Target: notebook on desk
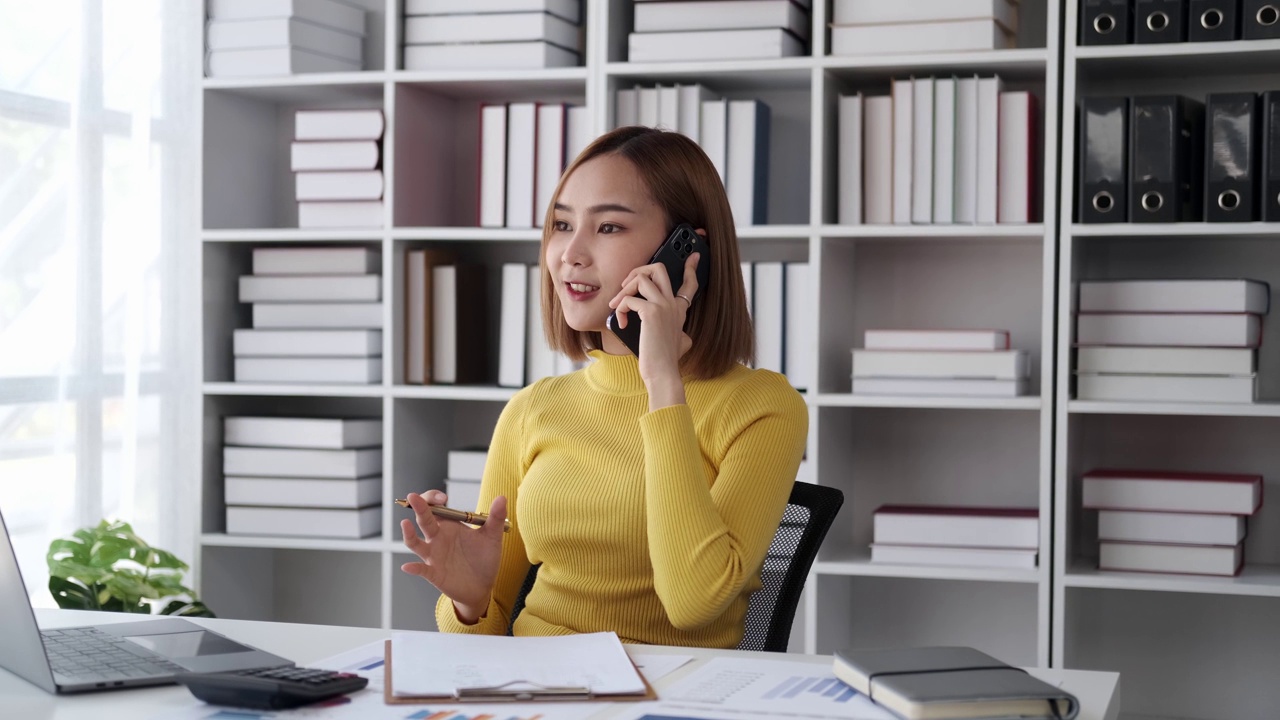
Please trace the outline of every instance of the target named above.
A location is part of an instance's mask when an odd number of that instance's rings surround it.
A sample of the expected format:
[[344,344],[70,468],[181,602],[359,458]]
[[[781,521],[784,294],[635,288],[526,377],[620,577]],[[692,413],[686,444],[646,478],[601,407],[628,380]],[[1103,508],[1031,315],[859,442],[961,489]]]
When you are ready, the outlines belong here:
[[1069,720],[1078,714],[1079,702],[1071,694],[975,649],[966,647],[925,647],[881,650],[845,650],[834,653],[833,670],[837,677],[875,702],[908,720],[946,720],[964,718],[1045,718],[1053,720]]

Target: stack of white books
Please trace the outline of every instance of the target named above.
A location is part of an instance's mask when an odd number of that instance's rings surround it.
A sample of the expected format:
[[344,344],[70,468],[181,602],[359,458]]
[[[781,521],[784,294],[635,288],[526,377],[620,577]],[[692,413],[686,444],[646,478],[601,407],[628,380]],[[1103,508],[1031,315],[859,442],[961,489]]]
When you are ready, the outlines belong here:
[[382,422],[378,419],[247,417],[225,417],[223,465],[227,534],[364,538],[381,534],[382,480]]
[[958,506],[891,505],[878,508],[873,515],[871,562],[918,565],[1020,568],[1037,568],[1040,542],[1039,512],[1034,508],[997,508]]
[[755,367],[785,374],[793,386],[799,390],[816,389],[813,383],[813,360],[817,352],[815,315],[807,296],[811,285],[810,264],[800,262],[744,262],[741,268],[748,308],[752,318],[755,341]]
[[865,331],[864,348],[852,350],[852,390],[854,394],[887,395],[1014,397],[1026,394],[1030,372],[1030,357],[1026,351],[1010,349],[1010,334],[1003,330],[901,330],[875,329]]
[[1256,354],[1262,338],[1262,316],[1269,312],[1269,285],[1255,280],[1203,280],[1086,281],[1080,282],[1076,322],[1076,398],[1082,400],[1125,401],[1251,403],[1256,399]]
[[855,0],[832,0],[831,54],[836,56],[978,51],[1015,48],[1019,20],[1017,0]]
[[635,0],[633,30],[628,39],[628,60],[633,63],[645,62],[696,61],[779,58],[806,55],[811,31],[811,0]]
[[447,506],[458,510],[488,512],[488,507],[479,508],[480,488],[487,456],[487,447],[467,447],[449,451],[447,458],[447,477],[445,481],[445,491],[448,498]]
[[295,140],[291,145],[291,168],[295,174],[295,191],[298,204],[298,223],[300,228],[338,228],[379,227],[384,224],[384,179],[382,167],[381,141],[385,127],[384,115],[380,109],[352,110],[300,110],[295,113]]
[[359,247],[271,248],[253,249],[253,274],[239,277],[239,301],[252,304],[253,328],[233,331],[234,378],[236,382],[318,383],[379,383],[382,377],[382,292],[380,255],[373,250]]
[[1259,511],[1263,498],[1263,477],[1255,475],[1173,472],[1158,470],[1094,470],[1083,475],[1082,506],[1098,513],[1099,569],[1165,573],[1234,576],[1243,568],[1247,517]]
[[208,0],[208,8],[206,72],[209,77],[242,77],[284,75],[300,73],[358,71],[362,69],[365,29],[365,12],[359,8],[333,0]]
[[839,97],[837,115],[837,216],[840,224],[968,224],[1029,223],[1038,219],[1039,105],[1035,95],[1025,91],[1004,91],[1001,77],[974,77],[929,77],[892,80],[892,95],[877,96],[849,95]]
[[580,65],[584,47],[583,13],[580,0],[404,0],[404,66],[405,70],[476,69],[511,69],[568,67]]
[[520,102],[485,104],[480,107],[480,149],[478,225],[484,227],[541,228],[563,170],[593,139],[587,107],[557,103]]

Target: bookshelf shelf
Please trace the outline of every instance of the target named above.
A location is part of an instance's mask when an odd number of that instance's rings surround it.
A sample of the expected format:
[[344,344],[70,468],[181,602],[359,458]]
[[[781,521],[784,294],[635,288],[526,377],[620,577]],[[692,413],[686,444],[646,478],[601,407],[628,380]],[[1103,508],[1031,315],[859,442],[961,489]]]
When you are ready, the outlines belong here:
[[317,243],[361,241],[366,242],[380,242],[387,232],[382,229],[357,229],[339,230],[283,228],[279,229],[203,230],[202,235],[203,241],[209,243]]
[[1067,405],[1068,412],[1074,414],[1154,415],[1209,416],[1232,417],[1280,417],[1280,402],[1263,402],[1251,404],[1235,403],[1183,403],[1141,402],[1113,402],[1070,400]]
[[433,92],[457,98],[485,98],[500,96],[514,100],[530,99],[569,94],[582,94],[589,76],[588,69],[584,67],[544,68],[501,70],[442,71],[393,71],[388,78],[398,85],[409,86],[429,86]]
[[795,57],[767,60],[644,63],[611,62],[604,67],[606,78],[628,81],[702,82],[721,91],[799,89],[809,89],[813,71],[819,65],[813,57]]
[[744,226],[736,228],[737,237],[741,240],[806,240],[812,235],[812,227],[807,225],[767,225],[760,225]]
[[289,549],[294,550],[329,550],[372,553],[378,553],[393,549],[396,543],[387,542],[380,538],[349,540],[322,538],[313,538],[241,535],[230,535],[218,533],[206,533],[200,537],[201,545],[213,547]]
[[303,396],[326,397],[382,397],[384,393],[383,385],[325,385],[218,382],[208,382],[203,384],[203,392],[207,395],[250,396]]
[[1071,231],[1074,237],[1090,238],[1099,237],[1129,237],[1140,238],[1144,237],[1159,238],[1174,237],[1200,239],[1230,238],[1237,237],[1261,237],[1280,236],[1280,223],[1251,222],[1247,223],[1215,223],[1187,222],[1185,223],[1130,223],[1074,224]]
[[490,402],[506,402],[518,391],[517,389],[491,386],[416,385],[396,385],[391,388],[391,396],[397,398],[447,400],[470,400]]
[[908,74],[997,74],[1010,79],[1022,79],[1043,78],[1048,61],[1048,50],[1041,48],[1020,48],[1016,49],[975,52],[938,53],[923,55],[825,56],[818,61],[821,68],[841,77],[853,78]]
[[1212,73],[1226,75],[1240,72],[1255,73],[1265,68],[1273,68],[1280,64],[1280,40],[1243,40],[1224,42],[1137,44],[1133,45],[1066,47],[1067,62],[1074,60],[1081,71],[1089,73],[1141,73],[1150,72],[1163,76],[1175,76],[1188,73],[1203,74],[1206,68],[1212,68]]
[[957,567],[873,563],[868,553],[850,553],[845,556],[815,560],[813,571],[820,574],[867,577],[908,578],[1013,583],[1040,583],[1043,573],[1038,569],[1013,569]]
[[395,240],[461,241],[472,242],[540,242],[542,235],[541,228],[523,229],[475,227],[398,227],[391,230],[389,234]]
[[1042,406],[1041,398],[1032,396],[1005,398],[904,396],[859,395],[852,394],[828,393],[818,395],[814,403],[819,407],[888,408],[953,409],[990,410],[1039,410]]
[[990,239],[1002,239],[1024,241],[1042,241],[1045,236],[1045,227],[1041,224],[1018,225],[1010,224],[982,225],[835,225],[821,225],[818,233],[827,238],[874,239]]
[[1187,593],[1207,593],[1217,595],[1229,595],[1280,598],[1280,565],[1251,565],[1247,563],[1238,577],[1185,576],[1109,571],[1101,571],[1082,561],[1077,561],[1065,575],[1064,583],[1067,587]]
[[316,73],[258,78],[205,78],[203,87],[207,91],[237,95],[274,102],[301,103],[316,103],[338,98],[380,98],[384,84],[389,76],[380,70],[343,73]]

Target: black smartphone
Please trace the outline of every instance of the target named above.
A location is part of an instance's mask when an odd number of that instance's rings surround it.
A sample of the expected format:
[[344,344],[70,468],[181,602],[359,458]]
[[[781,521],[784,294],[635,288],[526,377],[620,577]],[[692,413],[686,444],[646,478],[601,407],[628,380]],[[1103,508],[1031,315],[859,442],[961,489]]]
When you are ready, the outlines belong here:
[[[658,249],[647,264],[662,263],[667,269],[673,293],[678,293],[684,281],[684,269],[688,256],[694,253],[700,253],[696,271],[699,293],[704,292],[708,285],[710,260],[707,241],[687,223],[681,223],[675,227],[669,236]],[[629,312],[625,328],[618,328],[616,311],[607,318],[607,326],[635,355],[639,357],[641,321],[637,313]]]

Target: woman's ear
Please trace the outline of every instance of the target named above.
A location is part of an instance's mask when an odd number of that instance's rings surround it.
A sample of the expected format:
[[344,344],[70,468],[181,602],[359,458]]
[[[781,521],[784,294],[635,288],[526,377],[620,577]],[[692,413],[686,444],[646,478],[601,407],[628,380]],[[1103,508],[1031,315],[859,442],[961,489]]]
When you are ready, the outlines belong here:
[[699,228],[695,230],[696,233],[705,238],[707,234],[706,230],[702,228]]

